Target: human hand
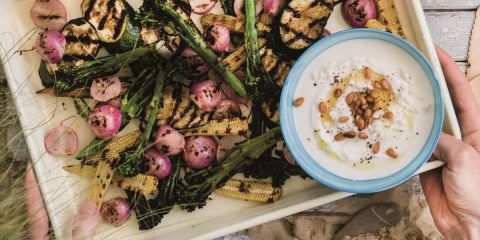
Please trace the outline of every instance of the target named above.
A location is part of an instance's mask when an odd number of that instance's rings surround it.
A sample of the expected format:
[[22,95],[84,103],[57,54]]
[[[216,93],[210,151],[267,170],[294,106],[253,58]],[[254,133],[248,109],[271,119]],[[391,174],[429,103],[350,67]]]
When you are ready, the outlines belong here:
[[[29,231],[30,239],[35,240],[41,240],[48,239],[48,233],[49,223],[47,214],[43,203],[41,194],[39,190],[36,178],[30,163],[29,165],[24,180],[26,192],[26,197],[27,211],[30,222]],[[77,217],[74,222],[72,230],[72,238],[75,240],[93,239],[100,220],[100,214],[95,204],[87,201],[81,206]]]
[[440,137],[439,142],[433,154],[434,158],[445,162],[445,166],[441,169],[437,169],[420,175],[421,184],[435,224],[446,239],[480,239],[480,192],[478,188],[480,184],[480,113],[468,81],[451,57],[442,49],[437,46],[437,51],[458,118],[462,134],[463,141],[444,133]]

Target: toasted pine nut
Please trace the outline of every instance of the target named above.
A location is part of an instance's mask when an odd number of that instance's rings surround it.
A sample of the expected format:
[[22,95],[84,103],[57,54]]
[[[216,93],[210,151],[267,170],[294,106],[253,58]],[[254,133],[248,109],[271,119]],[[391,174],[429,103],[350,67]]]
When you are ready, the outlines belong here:
[[339,88],[338,88],[334,90],[334,96],[335,98],[339,98],[343,93],[343,90]]
[[349,119],[349,117],[347,116],[342,116],[339,118],[339,122],[342,123],[346,123]]
[[350,131],[349,131],[343,134],[345,137],[350,138],[355,138],[356,136],[356,132],[352,130]]
[[371,90],[370,93],[370,97],[371,95],[374,99],[375,98],[379,97],[379,95],[378,91],[374,90]]
[[336,135],[335,134],[334,139],[336,141],[341,141],[345,139],[345,136],[342,134],[340,133]]
[[386,150],[386,154],[390,157],[393,158],[397,158],[397,154],[396,152],[393,148],[389,148]]
[[372,148],[372,152],[375,154],[377,154],[380,150],[380,142],[376,142],[373,146]]
[[367,139],[368,138],[368,134],[364,132],[360,132],[358,135],[359,138],[362,139]]
[[387,119],[392,119],[394,115],[393,112],[389,111],[388,111],[382,116]]
[[384,78],[381,82],[381,85],[384,90],[390,90],[391,88],[391,86],[389,82],[385,79]]
[[320,102],[319,107],[319,111],[322,113],[327,113],[328,111],[328,107],[326,103],[324,102]]
[[346,102],[349,106],[350,105],[354,102],[355,95],[356,94],[352,92],[350,93],[346,96]]
[[366,109],[364,112],[364,116],[366,117],[370,117],[372,114],[372,110],[370,109]]
[[304,98],[302,97],[298,97],[300,98],[295,99],[293,104],[295,107],[299,107],[300,106],[304,103]]
[[372,75],[372,71],[369,67],[365,67],[364,72],[364,74],[365,78],[370,79]]
[[360,130],[364,130],[365,128],[365,120],[364,119],[360,119],[358,122],[357,126],[359,129]]

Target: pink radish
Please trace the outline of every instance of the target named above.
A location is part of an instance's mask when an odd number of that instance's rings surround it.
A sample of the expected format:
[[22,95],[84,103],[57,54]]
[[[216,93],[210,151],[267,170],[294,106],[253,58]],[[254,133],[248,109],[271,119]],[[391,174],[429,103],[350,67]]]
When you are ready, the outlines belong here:
[[121,126],[122,118],[121,113],[119,109],[113,106],[108,104],[104,104],[96,107],[91,111],[88,121],[89,128],[96,137],[103,139],[109,138],[114,136],[118,133]]
[[284,1],[286,0],[263,0],[264,9],[267,14],[271,16],[277,16],[279,13],[283,8],[286,2]]
[[106,77],[103,77],[97,78],[92,81],[92,84],[90,90],[91,96],[97,101],[102,102],[106,102],[113,99],[117,97],[121,94],[122,86],[122,84],[117,76],[110,76]]
[[194,13],[202,15],[208,13],[215,5],[217,1],[218,0],[190,0],[190,5]]
[[215,23],[205,30],[204,37],[206,42],[215,52],[219,52],[219,53],[228,51],[230,47],[230,31],[227,27],[220,23],[216,22]]
[[191,88],[190,97],[201,110],[209,112],[214,111],[216,106],[220,104],[222,97],[220,90],[216,82],[212,80],[206,80],[199,82],[195,83]]
[[212,164],[212,162],[216,160],[217,152],[217,147],[218,147],[217,143],[213,137],[205,136],[199,136],[195,137],[190,137],[187,141],[185,146],[184,155],[184,159],[187,165],[191,168],[196,169],[200,169],[205,168]]
[[222,98],[225,99],[231,100],[237,103],[237,104],[244,105],[246,106],[248,103],[248,98],[239,96],[227,83],[223,82],[220,85],[220,89],[222,94]]
[[376,5],[374,0],[345,0],[342,5],[341,12],[344,18],[351,26],[355,28],[364,27],[366,23],[369,19],[373,19],[377,18],[377,12]]
[[146,174],[149,175],[157,177],[157,179],[163,179],[167,177],[170,173],[172,169],[172,165],[168,157],[160,153],[157,149],[153,148],[150,149],[145,152],[145,156],[147,161],[147,170]]
[[208,64],[194,51],[189,48],[185,48],[182,52],[181,55],[183,59],[185,64],[186,72],[190,75],[194,77],[202,76],[208,72],[210,68]]
[[183,135],[169,125],[162,125],[158,130],[156,134],[155,141],[155,145],[158,150],[162,153],[168,156],[178,155],[183,150],[185,143],[185,139]]
[[56,156],[68,156],[72,155],[77,151],[78,147],[78,139],[77,135],[73,129],[69,127],[64,125],[62,123],[57,127],[48,132],[44,140],[44,144],[46,149],[49,154]]
[[60,31],[67,22],[67,15],[66,8],[60,0],[35,0],[35,1],[30,11],[30,15],[33,22],[36,26],[44,30]]
[[35,48],[40,56],[42,60],[46,61],[50,63],[57,63],[61,61],[65,50],[66,40],[64,36],[60,32],[52,31],[46,31],[41,33],[40,33],[37,39]]
[[131,211],[128,200],[129,199],[118,197],[104,202],[101,207],[100,212],[103,220],[107,223],[116,227],[118,227],[122,225],[131,217]]

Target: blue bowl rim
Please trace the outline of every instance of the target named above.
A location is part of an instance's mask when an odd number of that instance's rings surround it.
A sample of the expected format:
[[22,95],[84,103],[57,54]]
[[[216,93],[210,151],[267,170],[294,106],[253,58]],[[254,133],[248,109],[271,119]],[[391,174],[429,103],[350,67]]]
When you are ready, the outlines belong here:
[[[404,182],[414,175],[423,165],[431,155],[438,142],[442,130],[444,114],[443,99],[439,82],[437,77],[431,65],[421,52],[411,44],[403,39],[386,32],[372,29],[351,29],[335,33],[318,41],[307,49],[296,62],[290,71],[283,87],[280,103],[280,122],[283,136],[286,143],[298,164],[305,172],[318,181],[331,188],[346,192],[357,193],[368,193],[377,192],[392,188]],[[294,95],[298,81],[306,68],[312,61],[315,57],[330,47],[336,44],[355,39],[375,39],[385,41],[398,47],[406,52],[413,57],[425,72],[432,87],[434,99],[434,120],[431,130],[424,146],[413,160],[397,172],[391,175],[381,178],[365,180],[357,180],[344,178],[336,175],[325,169],[313,159],[303,146],[297,133],[293,117],[293,105]]]

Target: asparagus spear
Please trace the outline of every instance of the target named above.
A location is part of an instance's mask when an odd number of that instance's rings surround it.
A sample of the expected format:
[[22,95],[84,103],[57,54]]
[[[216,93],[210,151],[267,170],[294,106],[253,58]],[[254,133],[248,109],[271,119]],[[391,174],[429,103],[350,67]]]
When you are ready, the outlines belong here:
[[168,24],[169,27],[178,34],[178,35],[186,44],[206,61],[213,69],[219,73],[222,77],[239,95],[244,96],[247,94],[244,86],[242,82],[235,76],[233,72],[229,70],[222,62],[218,61],[218,57],[216,55],[207,45],[203,39],[203,36],[193,27],[179,15],[169,3],[165,3],[160,0],[156,0],[156,5],[164,12],[169,15],[176,24]]
[[159,67],[157,78],[155,84],[154,91],[153,95],[149,104],[151,111],[148,117],[147,124],[141,139],[133,152],[126,152],[123,157],[123,162],[116,168],[117,172],[122,176],[126,177],[130,177],[139,173],[141,169],[141,162],[145,148],[147,144],[151,137],[153,129],[156,123],[156,118],[160,101],[162,96],[164,83],[166,78],[167,74],[165,70]]
[[61,81],[58,79],[55,86],[58,91],[66,91],[76,86],[84,86],[91,80],[96,77],[109,75],[117,72],[121,68],[143,57],[154,50],[152,47],[139,47],[123,53],[111,55],[94,60],[75,67],[62,66],[60,69],[60,76],[63,76],[65,79]]
[[230,149],[223,157],[217,160],[218,164],[213,165],[208,168],[186,174],[185,179],[187,181],[188,185],[184,191],[182,192],[183,202],[193,204],[185,207],[185,208],[192,211],[197,207],[202,207],[210,194],[216,189],[221,186],[240,169],[244,166],[246,158],[257,159],[264,152],[269,149],[279,141],[282,137],[279,126],[262,135],[253,139],[247,141]]

